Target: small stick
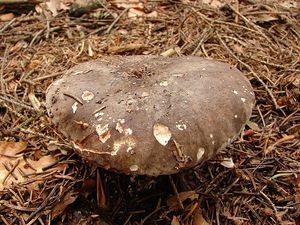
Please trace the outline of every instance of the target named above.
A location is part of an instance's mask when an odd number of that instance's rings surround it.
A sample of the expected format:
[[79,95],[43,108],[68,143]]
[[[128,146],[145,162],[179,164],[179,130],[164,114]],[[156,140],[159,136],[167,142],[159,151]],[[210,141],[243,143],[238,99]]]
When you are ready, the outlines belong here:
[[0,74],[0,78],[1,86],[2,94],[5,95],[5,94],[6,90],[5,92],[6,87],[4,77],[4,68],[6,64],[7,59],[8,47],[8,45],[5,49],[3,59],[2,57],[2,62]]
[[94,115],[99,112],[106,108],[106,106],[102,106],[102,107],[96,110],[91,114]]
[[[14,164],[11,169],[9,169],[9,171],[4,178],[2,183],[4,184],[7,179],[9,176],[10,175],[11,175],[17,180],[18,180],[17,176],[13,173],[15,169],[18,165],[19,164],[19,160],[18,158]],[[9,167],[7,165],[3,164],[6,169],[8,169]]]
[[130,8],[127,8],[123,10],[120,14],[111,24],[106,31],[105,34],[109,34],[114,26],[119,20],[129,9]]
[[18,106],[20,106],[24,108],[29,110],[37,112],[36,111],[38,110],[36,110],[32,107],[31,107],[19,102],[17,102],[14,100],[1,96],[0,97],[1,100],[9,102]]
[[[236,4],[236,11],[239,12],[239,0],[235,0]],[[235,21],[235,23],[239,24],[239,16],[240,15],[236,14]]]
[[277,214],[278,213],[276,208],[274,204],[266,194],[262,191],[258,192],[268,201],[274,210],[275,214],[276,216]]
[[83,105],[83,103],[79,98],[68,93],[63,93],[63,95],[67,96],[73,99],[79,103],[79,104]]
[[3,32],[9,27],[16,21],[16,18],[13,18],[13,19],[4,25],[0,30],[0,34]]
[[40,77],[34,78],[33,81],[34,82],[40,81],[50,78],[56,77],[60,75],[62,75],[63,72],[58,72],[56,73],[55,73],[48,75]]
[[179,194],[173,179],[171,175],[169,175],[169,179],[175,194],[178,201],[179,205],[181,209],[185,209],[184,208],[182,201],[180,199]]
[[231,55],[239,62],[249,70],[255,77],[264,87],[270,96],[274,104],[276,109],[278,109],[280,108],[272,92],[259,76],[253,70],[249,65],[242,61],[232,52],[221,38],[217,31],[216,33],[219,39],[222,44]]
[[3,215],[0,215],[1,220],[6,224],[4,225],[9,225],[12,224],[8,222]]
[[259,32],[261,36],[265,38],[270,44],[274,46],[272,41],[263,33],[262,33],[260,29],[258,29],[256,25],[252,22],[250,21],[238,11],[236,9],[229,5],[230,9],[236,14],[239,16],[247,23],[252,27],[258,32]]

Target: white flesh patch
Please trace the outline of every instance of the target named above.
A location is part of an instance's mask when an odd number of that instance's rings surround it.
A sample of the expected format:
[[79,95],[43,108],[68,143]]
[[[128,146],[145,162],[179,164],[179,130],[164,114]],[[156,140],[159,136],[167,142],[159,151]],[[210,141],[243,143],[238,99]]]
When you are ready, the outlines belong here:
[[242,102],[245,102],[247,100],[245,98],[241,98]]
[[213,134],[208,135],[211,137],[209,138],[213,138]]
[[168,82],[166,81],[161,81],[159,84],[159,85],[164,87],[168,86]]
[[176,127],[177,129],[183,131],[184,129],[185,131],[187,127],[186,124],[177,124]]
[[238,116],[236,115],[234,115],[234,118],[238,118]]
[[238,95],[238,92],[235,90],[233,90],[233,93],[237,95]]
[[161,145],[166,146],[171,138],[172,135],[168,127],[158,123],[156,123],[153,127],[153,134],[156,139]]

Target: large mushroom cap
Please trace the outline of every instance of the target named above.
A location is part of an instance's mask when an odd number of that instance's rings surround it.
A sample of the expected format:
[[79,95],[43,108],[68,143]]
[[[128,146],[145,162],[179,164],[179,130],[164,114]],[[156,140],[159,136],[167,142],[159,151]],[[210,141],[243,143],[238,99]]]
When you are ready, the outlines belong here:
[[142,174],[154,176],[175,173],[182,169],[191,167],[211,158],[222,148],[238,135],[250,117],[254,101],[254,96],[250,83],[241,72],[229,65],[212,60],[194,57],[165,58],[158,56],[113,56],[77,65],[69,71],[60,79],[51,84],[47,91],[46,100],[48,112],[58,129],[71,140],[77,153],[84,158],[93,162],[102,167],[129,174]]

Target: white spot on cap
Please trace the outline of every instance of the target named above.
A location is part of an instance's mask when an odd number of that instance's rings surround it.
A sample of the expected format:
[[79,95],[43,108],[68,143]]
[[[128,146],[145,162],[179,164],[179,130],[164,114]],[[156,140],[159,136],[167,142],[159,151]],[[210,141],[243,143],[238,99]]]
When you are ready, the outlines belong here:
[[103,126],[101,124],[97,124],[99,125],[96,125],[96,131],[99,136],[100,136],[109,130],[108,127],[109,124],[107,124]]
[[185,131],[187,127],[186,124],[177,124],[176,127],[177,129],[183,131],[184,129]]
[[234,115],[234,118],[238,118],[238,116],[236,115]]
[[213,134],[208,135],[211,137],[209,138],[213,138]]
[[233,93],[237,95],[239,93],[235,90],[233,90]]
[[165,86],[164,87],[168,86],[168,82],[166,81],[162,81],[158,84],[161,86]]
[[131,153],[133,153],[132,149],[133,151],[133,149],[130,145],[126,150],[126,152]]
[[132,165],[131,167],[130,165],[130,169],[129,167],[130,171],[135,172],[133,171],[138,171],[139,168],[138,165]]
[[242,102],[245,102],[247,100],[245,98],[241,98]]
[[103,126],[101,124],[97,124],[99,125],[96,125],[96,131],[98,135],[101,142],[104,143],[111,137],[111,135],[109,131],[108,124],[107,124]]
[[74,102],[74,105],[73,103],[72,108],[73,114],[75,114],[77,110],[78,102]]
[[118,121],[116,125],[116,129],[119,133],[123,133],[123,129],[120,123]]
[[103,116],[105,114],[102,112],[97,112],[97,114],[96,112],[94,116],[96,117],[96,118],[100,116]]
[[81,96],[84,101],[88,102],[94,98],[94,94],[92,92],[85,90],[84,92],[83,90],[82,96]]
[[254,95],[254,93],[252,92],[249,93],[252,95]]
[[122,124],[124,124],[125,123],[125,119],[118,119],[118,121]]
[[124,131],[125,135],[132,135],[133,131],[131,130],[133,129],[128,128],[124,129]]
[[164,125],[157,123],[153,126],[153,134],[156,139],[161,145],[166,146],[171,138],[172,135],[168,127]]
[[197,156],[197,161],[199,161],[201,159],[205,152],[205,149],[201,147],[201,148],[198,149]]
[[202,68],[203,71],[207,69],[206,68]]
[[213,146],[215,143],[215,141],[212,141]]
[[231,141],[231,138],[228,138],[228,143],[232,142]]

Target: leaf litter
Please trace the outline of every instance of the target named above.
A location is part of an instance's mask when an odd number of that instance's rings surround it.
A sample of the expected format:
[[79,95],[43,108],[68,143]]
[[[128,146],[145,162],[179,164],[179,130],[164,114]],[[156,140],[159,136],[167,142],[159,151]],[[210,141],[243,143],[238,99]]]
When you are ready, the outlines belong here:
[[[101,7],[87,12],[78,18],[69,15],[68,3],[62,2],[66,7],[60,7],[53,1],[52,13],[44,3],[36,6],[37,12],[26,11],[17,7],[10,18],[0,21],[0,55],[1,59],[0,82],[0,133],[1,147],[7,144],[5,152],[1,148],[1,179],[7,178],[0,193],[0,224],[32,224],[38,221],[42,224],[75,224],[81,221],[95,225],[97,221],[109,220],[112,224],[262,224],[296,224],[299,220],[299,204],[300,144],[299,139],[300,127],[299,56],[300,36],[298,6],[296,1],[215,1],[183,1],[168,1],[142,2],[122,1],[125,6],[117,6],[117,1],[103,1]],[[173,175],[174,185],[170,185],[169,177],[147,178],[132,178],[95,168],[85,163],[73,153],[69,142],[54,128],[46,114],[44,106],[44,96],[47,86],[75,64],[113,54],[129,55],[138,54],[163,54],[167,56],[193,55],[220,60],[236,67],[246,74],[255,90],[256,102],[251,119],[241,137],[210,161],[194,169]],[[232,158],[235,168],[224,168],[220,163],[225,158]],[[138,19],[128,19],[132,11],[138,13]],[[169,206],[169,199],[173,199],[174,208]],[[98,204],[105,208],[99,210]],[[186,193],[192,193],[190,199]]]

